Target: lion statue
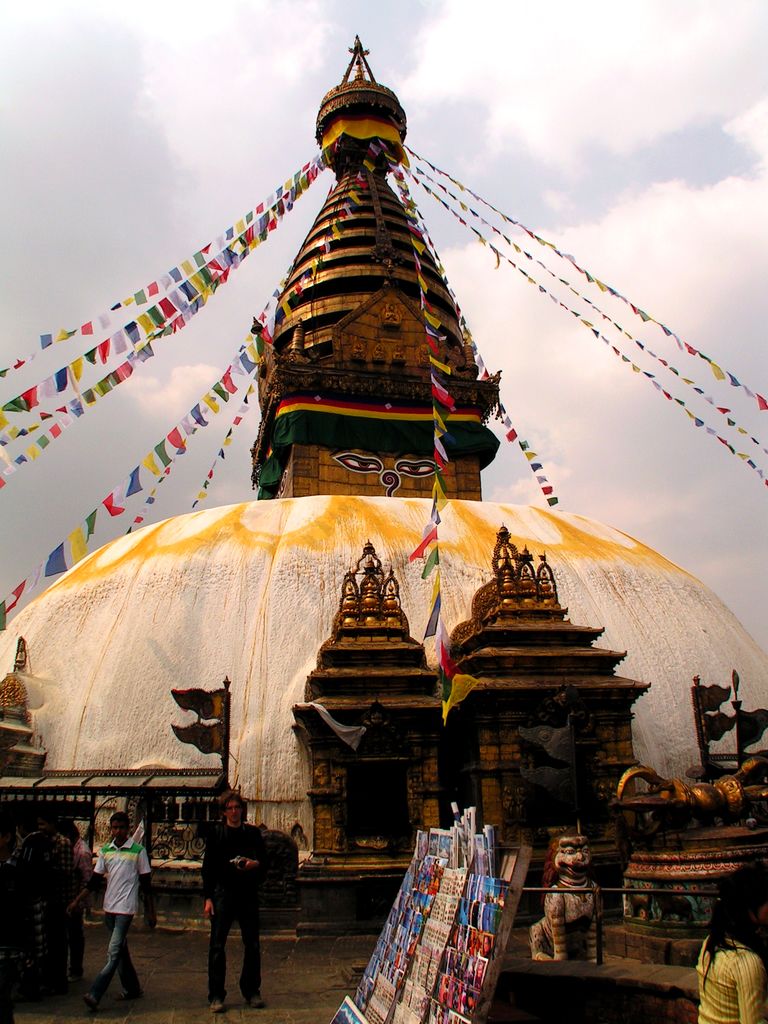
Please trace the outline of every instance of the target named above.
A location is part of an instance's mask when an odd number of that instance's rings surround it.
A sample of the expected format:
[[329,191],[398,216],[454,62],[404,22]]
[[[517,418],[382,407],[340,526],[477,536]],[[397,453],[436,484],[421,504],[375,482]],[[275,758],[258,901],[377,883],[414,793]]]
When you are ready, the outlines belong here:
[[571,890],[547,893],[543,898],[544,917],[530,928],[529,935],[532,959],[539,960],[596,959],[596,940],[594,884],[591,878],[591,853],[586,836],[576,834],[556,836],[550,843],[545,863],[542,883],[544,887]]

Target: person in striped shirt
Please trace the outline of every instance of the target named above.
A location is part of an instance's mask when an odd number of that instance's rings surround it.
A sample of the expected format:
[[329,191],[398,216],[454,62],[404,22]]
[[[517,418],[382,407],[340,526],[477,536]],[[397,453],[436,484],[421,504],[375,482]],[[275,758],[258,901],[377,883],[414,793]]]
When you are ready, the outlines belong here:
[[702,946],[697,966],[700,993],[699,1024],[767,1024],[768,974],[765,969],[768,950],[758,930],[768,926],[768,872],[763,864],[756,863],[741,868],[722,880],[709,927],[709,933]]
[[145,903],[145,919],[150,928],[155,926],[156,918],[150,882],[150,864],[145,848],[129,838],[129,818],[125,812],[115,812],[110,819],[111,841],[100,849],[91,880],[69,907],[71,913],[78,911],[89,891],[95,891],[106,875],[106,888],[103,905],[105,923],[110,933],[106,963],[94,980],[88,993],[82,997],[90,1010],[95,1012],[116,971],[122,984],[121,999],[137,999],[143,994],[128,948],[127,939],[129,929],[138,907],[138,893],[141,888]]

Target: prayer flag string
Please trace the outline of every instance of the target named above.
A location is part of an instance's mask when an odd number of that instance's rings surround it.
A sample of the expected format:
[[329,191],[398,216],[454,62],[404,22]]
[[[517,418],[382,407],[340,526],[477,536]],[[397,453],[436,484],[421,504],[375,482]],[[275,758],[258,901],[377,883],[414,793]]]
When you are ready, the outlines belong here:
[[[503,422],[506,440],[511,443],[517,441],[541,490],[545,500],[551,508],[559,503],[559,499],[554,493],[554,489],[544,471],[539,455],[529,455],[529,445],[519,440],[517,432],[501,400],[498,401],[498,418]],[[464,339],[471,348],[482,379],[488,378],[489,374],[454,292],[447,278],[447,274],[429,234],[423,216],[420,220],[425,240],[429,246],[438,271],[454,305]],[[423,185],[419,180],[410,175],[412,179]]]
[[[431,513],[420,542],[408,558],[410,563],[421,557],[424,561],[422,579],[434,578],[424,638],[434,637],[436,662],[440,686],[444,725],[450,710],[479,681],[470,676],[458,676],[458,668],[451,655],[449,635],[442,614],[442,602],[439,533],[442,512],[448,503],[444,473],[449,461],[446,445],[450,446],[450,415],[456,409],[445,378],[453,373],[448,364],[442,361],[438,342],[445,339],[437,309],[428,301],[427,284],[422,272],[421,257],[426,249],[425,227],[408,189],[407,181],[385,145],[380,149],[386,154],[397,185],[410,232],[429,362],[433,412],[433,457],[435,466]],[[455,684],[458,678],[465,681],[461,698]]]
[[[742,383],[729,370],[722,368],[707,355],[683,340],[661,321],[657,320],[627,298],[616,289],[602,281],[578,264],[572,255],[561,251],[555,244],[540,236],[521,222],[507,215],[452,176],[406,146],[407,151],[416,159],[426,164],[437,174],[448,179],[462,191],[466,192],[500,217],[507,223],[518,227],[542,246],[549,249],[561,258],[571,263],[577,271],[584,275],[588,282],[597,286],[601,291],[621,300],[644,322],[650,322],[659,327],[667,337],[672,337],[681,350],[708,363],[716,379],[723,380],[727,377],[730,385],[740,389],[750,398],[755,401],[761,411],[768,411],[768,400]],[[463,210],[481,219],[478,213],[460,200],[458,200]],[[426,172],[417,168],[417,173],[426,176]],[[498,228],[492,226],[494,231],[502,235]],[[501,235],[512,245],[507,236]],[[445,187],[436,182],[440,188]]]
[[[125,361],[90,387],[81,391],[79,385],[84,359],[95,364],[97,356],[103,363],[108,359],[112,339],[108,339],[96,348],[55,373],[45,381],[2,406],[7,413],[29,411],[38,405],[40,397],[51,394],[59,381],[63,382],[61,391],[70,383],[75,386],[76,396],[55,410],[61,416],[49,429],[37,434],[30,445],[13,459],[5,458],[6,464],[0,473],[0,489],[7,483],[7,479],[21,467],[35,461],[50,444],[101,398],[107,395],[132,375],[136,366],[154,356],[152,341],[182,329],[205,305],[218,288],[228,280],[231,270],[238,267],[251,251],[264,241],[289,209],[284,202],[282,213],[275,207],[263,233],[243,236],[237,240],[243,245],[241,253],[228,247],[226,259],[221,253],[207,264],[207,276],[198,280],[200,289],[190,303],[175,290],[170,294],[177,316],[162,326],[158,325],[143,343],[131,329],[135,324],[114,336],[120,340],[114,351],[124,352],[127,347],[126,334],[134,346]],[[56,414],[40,411],[40,421],[20,427],[12,427],[0,436],[0,446],[4,447],[16,440],[41,430],[44,420],[51,418]],[[325,166],[325,153],[320,153],[308,167]],[[306,174],[304,192],[319,174]]]
[[[41,564],[0,603],[0,630],[5,628],[7,615],[17,607],[22,595],[28,595],[34,590],[41,578],[56,576],[72,567],[88,553],[88,543],[95,531],[97,517],[103,507],[112,519],[118,517],[126,511],[128,498],[145,490],[148,472],[153,483],[142,508],[127,531],[129,533],[144,520],[148,507],[154,503],[158,488],[169,476],[177,457],[186,453],[187,439],[209,424],[210,416],[219,414],[222,405],[241,389],[234,382],[235,378],[250,379],[256,371],[260,359],[253,339],[250,334],[242,344],[233,359],[215,383],[202,395],[189,411],[144,457],[141,461],[49,555]],[[248,395],[252,387],[249,383]]]
[[226,460],[225,449],[231,445],[234,431],[241,423],[249,409],[249,399],[254,390],[254,384],[250,383],[243,402],[238,410],[221,446],[211,466],[191,507],[194,509],[199,503],[207,498],[209,489],[219,462]]
[[[690,379],[684,376],[678,369],[625,329],[621,324],[614,320],[589,299],[572,286],[568,280],[560,277],[542,262],[523,249],[474,211],[469,210],[474,216],[502,237],[515,251],[536,264],[554,279],[566,287],[578,298],[584,302],[628,339],[644,352],[700,395],[703,399],[728,420],[728,424],[768,455],[768,450],[761,442],[733,419],[729,408],[717,405],[716,400]],[[423,180],[412,175],[413,179],[434,199],[454,216],[464,226],[471,230],[481,242],[489,247],[496,257],[497,269],[502,258],[510,262],[516,269],[521,269],[498,250],[482,233],[466,222],[461,215],[431,189]],[[725,373],[718,365],[708,360],[716,379],[725,379]],[[465,210],[469,209],[446,187],[435,182],[443,191],[462,206]]]
[[[244,246],[250,246],[253,236],[263,236],[274,228],[270,226],[275,216],[279,218],[292,209],[295,201],[305,192],[327,164],[327,148],[306,163],[263,201],[228,227],[212,241],[153,281],[126,298],[113,304],[108,312],[74,329],[65,329],[40,335],[39,348],[23,358],[18,358],[8,367],[0,370],[0,379],[10,371],[18,370],[56,342],[66,341],[78,334],[85,338],[92,337],[95,331],[107,330],[119,318],[112,315],[131,306],[136,308],[153,303],[142,317],[147,317],[158,326],[173,316],[160,294],[168,294],[173,290],[189,285],[192,290],[200,290],[198,282],[206,283],[206,275],[210,270],[212,249],[220,255],[217,259],[239,241]],[[135,320],[140,325],[141,316]]]
[[[475,228],[459,218],[463,224],[473,232],[480,243],[491,249],[497,260],[497,266],[503,260],[524,276],[528,282],[536,287],[540,293],[545,295],[561,308],[572,315],[598,339],[604,342],[621,361],[630,365],[633,371],[647,378],[656,390],[665,398],[682,407],[694,426],[698,428],[703,427],[706,433],[713,437],[755,472],[768,487],[767,473],[747,454],[739,451],[725,438],[720,435],[699,416],[693,413],[682,399],[674,396],[661,385],[654,374],[637,365],[616,346],[611,339],[604,336],[595,325],[580,313],[563,302],[517,264],[493,245]],[[735,428],[760,447],[760,442],[737,424],[731,417],[727,416],[728,425]],[[680,375],[680,379],[692,386],[696,392],[704,397],[704,391]],[[450,213],[457,214],[448,204],[435,197]],[[431,190],[419,180],[419,184],[434,196]],[[724,411],[719,407],[715,406],[720,412]],[[725,409],[727,415],[731,410]]]

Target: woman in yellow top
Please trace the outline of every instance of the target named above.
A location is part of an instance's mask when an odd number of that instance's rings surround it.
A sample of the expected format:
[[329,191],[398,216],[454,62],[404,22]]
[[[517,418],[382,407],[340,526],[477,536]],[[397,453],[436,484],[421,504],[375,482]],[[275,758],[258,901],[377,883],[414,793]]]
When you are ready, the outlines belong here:
[[762,863],[743,867],[722,880],[709,927],[709,933],[702,946],[697,966],[700,993],[699,1024],[766,1024],[768,1020],[768,974],[765,967],[768,950],[759,933],[759,928],[768,925],[768,873]]

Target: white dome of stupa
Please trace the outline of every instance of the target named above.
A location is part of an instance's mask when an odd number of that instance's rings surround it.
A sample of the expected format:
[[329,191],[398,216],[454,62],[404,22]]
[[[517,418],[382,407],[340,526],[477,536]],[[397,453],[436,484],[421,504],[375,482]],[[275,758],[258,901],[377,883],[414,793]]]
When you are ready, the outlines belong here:
[[[426,499],[321,496],[246,503],[178,516],[108,544],[78,564],[21,612],[0,638],[0,665],[12,662],[17,636],[24,636],[29,649],[32,723],[48,752],[46,769],[173,767],[216,767],[219,761],[177,741],[170,726],[194,720],[172,701],[171,688],[217,689],[226,675],[232,682],[231,776],[256,807],[254,819],[288,832],[296,822],[311,836],[308,756],[293,727],[292,705],[303,701],[306,676],[315,667],[318,649],[330,634],[345,572],[355,566],[366,540],[372,541],[386,571],[391,564],[400,583],[401,601],[415,638],[423,636],[433,580],[421,580],[422,561],[408,564],[408,555],[419,541],[432,504]],[[742,696],[747,710],[760,702],[759,687],[768,675],[768,658],[719,599],[696,578],[623,532],[580,516],[531,507],[457,500],[447,506],[440,531],[443,616],[448,630],[469,617],[472,595],[491,576],[490,561],[498,527],[505,525],[518,549],[527,546],[534,556],[545,551],[556,578],[560,600],[573,624],[605,627],[597,646],[629,652],[619,668],[620,675],[651,683],[650,691],[634,705],[635,755],[664,774],[679,774],[698,761],[690,694],[692,676],[726,685],[735,667],[743,679]],[[432,643],[426,642],[427,658],[434,664]]]

